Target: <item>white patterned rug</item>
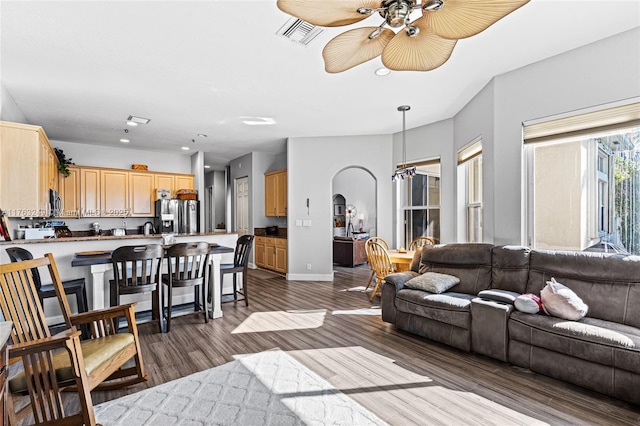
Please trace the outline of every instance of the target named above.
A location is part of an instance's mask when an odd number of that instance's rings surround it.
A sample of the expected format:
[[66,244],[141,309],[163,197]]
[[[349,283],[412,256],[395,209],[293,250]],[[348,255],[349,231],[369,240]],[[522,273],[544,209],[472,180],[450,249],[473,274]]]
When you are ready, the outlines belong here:
[[226,364],[95,406],[96,420],[104,426],[119,425],[127,426],[142,425],[279,425],[384,425],[383,421],[285,353],[279,349],[255,354],[238,356],[236,360]]

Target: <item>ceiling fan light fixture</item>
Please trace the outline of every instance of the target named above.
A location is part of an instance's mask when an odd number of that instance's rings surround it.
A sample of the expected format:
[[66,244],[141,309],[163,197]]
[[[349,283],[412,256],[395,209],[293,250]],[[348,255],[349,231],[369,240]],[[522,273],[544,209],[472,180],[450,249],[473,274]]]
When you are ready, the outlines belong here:
[[398,0],[400,1],[395,1],[388,5],[388,8],[385,13],[385,20],[388,25],[393,28],[398,28],[406,25],[409,16],[412,9],[410,3],[404,0]]
[[406,30],[407,35],[411,37],[417,36],[419,34],[420,30],[418,27],[410,25],[411,26],[407,26],[405,32]]
[[422,9],[426,11],[436,11],[441,9],[444,5],[443,1],[441,0],[431,0],[427,1],[423,4]]
[[376,13],[376,9],[362,7],[362,8],[357,9],[357,12],[363,15],[372,15],[375,11]]

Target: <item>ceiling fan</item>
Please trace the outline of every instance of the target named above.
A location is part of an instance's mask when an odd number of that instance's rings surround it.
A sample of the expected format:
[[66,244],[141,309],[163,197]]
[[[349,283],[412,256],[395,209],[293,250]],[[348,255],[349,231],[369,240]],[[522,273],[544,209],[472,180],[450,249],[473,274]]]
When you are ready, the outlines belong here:
[[458,39],[470,37],[479,33],[530,0],[331,0],[327,1],[311,0],[278,0],[277,5],[283,11],[316,26],[335,27],[353,24],[377,13],[384,19],[378,27],[363,27],[349,30],[333,38],[323,49],[325,69],[329,74],[342,72],[381,55],[384,66],[391,70],[429,71],[442,65],[448,60]]

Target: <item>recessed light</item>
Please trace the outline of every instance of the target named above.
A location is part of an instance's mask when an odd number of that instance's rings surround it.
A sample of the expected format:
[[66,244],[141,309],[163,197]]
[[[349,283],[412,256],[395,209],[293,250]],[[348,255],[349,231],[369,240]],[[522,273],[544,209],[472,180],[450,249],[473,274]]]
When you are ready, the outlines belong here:
[[120,138],[120,142],[124,143],[128,143],[131,141],[128,139],[123,139],[125,138],[121,139]]
[[140,124],[148,124],[150,121],[150,119],[134,116],[130,115],[127,120],[133,122]]
[[273,118],[269,117],[239,117],[242,119],[242,123],[246,124],[247,125],[271,125],[276,124],[276,122]]
[[205,138],[209,136],[205,134],[200,133],[202,134],[197,134],[198,138],[199,137]]
[[188,150],[191,148],[184,146],[183,145],[182,150],[188,151],[186,150]]
[[206,169],[209,169],[210,167],[210,165],[204,165],[205,170]]
[[389,75],[391,71],[388,69],[384,67],[376,69],[375,74],[379,76],[384,76]]
[[133,121],[126,121],[126,124],[130,126],[136,126],[139,124]]

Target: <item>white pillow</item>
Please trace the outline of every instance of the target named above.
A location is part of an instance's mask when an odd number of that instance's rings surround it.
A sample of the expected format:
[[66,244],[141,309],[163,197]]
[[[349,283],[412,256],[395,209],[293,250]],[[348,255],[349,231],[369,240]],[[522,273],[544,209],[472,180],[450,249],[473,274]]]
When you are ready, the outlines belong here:
[[541,299],[544,311],[549,315],[569,320],[579,320],[587,314],[588,310],[588,306],[570,289],[552,278],[543,289],[541,292]]
[[540,297],[534,294],[529,293],[523,294],[517,297],[514,303],[516,310],[526,313],[535,314],[539,313],[542,308],[542,303]]
[[459,278],[450,275],[432,272],[428,272],[413,278],[406,282],[404,286],[409,288],[416,289],[438,294],[446,291],[460,282]]

